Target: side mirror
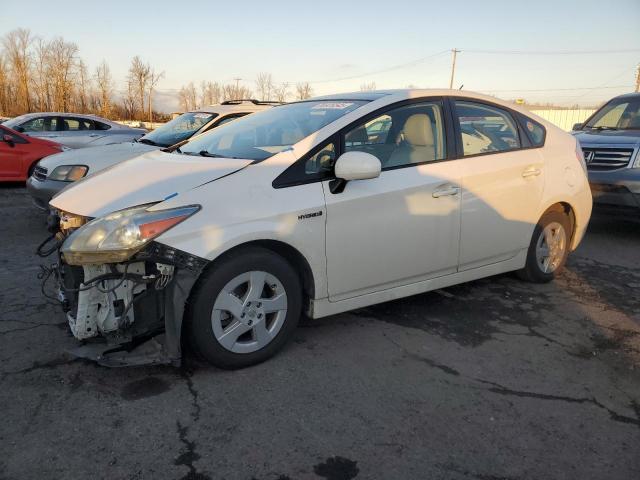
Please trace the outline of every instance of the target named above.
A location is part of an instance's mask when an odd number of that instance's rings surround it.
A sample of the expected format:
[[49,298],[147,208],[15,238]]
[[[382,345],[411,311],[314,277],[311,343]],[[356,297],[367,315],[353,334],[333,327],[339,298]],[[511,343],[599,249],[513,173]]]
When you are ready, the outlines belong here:
[[357,151],[343,153],[335,162],[334,173],[337,178],[330,183],[330,191],[334,194],[341,193],[348,181],[357,180],[363,180],[377,178],[381,172],[381,163],[379,159],[373,155],[365,152]]
[[357,151],[343,153],[337,160],[334,168],[336,177],[347,181],[371,179],[379,177],[381,170],[381,163],[379,159],[373,155],[365,152]]
[[6,143],[10,146],[12,147],[16,144],[15,143],[12,136],[8,134],[4,134],[2,138],[2,141]]
[[573,131],[581,130],[583,125],[582,123],[575,123],[572,128],[572,132]]

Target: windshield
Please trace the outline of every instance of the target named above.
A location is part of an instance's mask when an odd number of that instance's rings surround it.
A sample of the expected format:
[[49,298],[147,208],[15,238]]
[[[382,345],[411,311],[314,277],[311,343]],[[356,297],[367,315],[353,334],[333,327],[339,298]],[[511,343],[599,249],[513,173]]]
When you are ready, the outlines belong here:
[[307,101],[283,105],[239,119],[198,137],[180,147],[179,153],[206,156],[247,159],[261,161],[282,151],[344,115],[367,103],[363,101],[343,100],[345,101]]
[[187,139],[193,135],[205,125],[218,115],[214,113],[202,112],[189,112],[181,115],[172,120],[142,137],[138,142],[145,143],[149,143],[156,146],[167,147]]
[[585,127],[593,129],[627,130],[636,129],[640,129],[640,97],[635,97],[631,98],[624,98],[611,101],[599,110],[590,121],[586,123]]

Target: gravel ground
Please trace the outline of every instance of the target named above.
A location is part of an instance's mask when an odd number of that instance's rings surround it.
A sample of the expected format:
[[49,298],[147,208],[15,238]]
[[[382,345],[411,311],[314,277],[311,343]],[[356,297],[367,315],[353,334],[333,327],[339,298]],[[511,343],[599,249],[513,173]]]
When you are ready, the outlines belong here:
[[75,345],[60,309],[42,297],[37,277],[40,261],[32,252],[45,235],[44,217],[32,207],[23,186],[0,187],[0,210],[3,220],[0,259],[0,412],[0,479],[258,479],[484,479],[640,479],[640,224],[608,217],[594,218],[583,245],[573,254],[562,277],[549,285],[531,285],[503,275],[327,318],[299,329],[293,342],[275,358],[259,366],[235,372],[221,371],[187,358],[184,367],[109,369],[70,358],[64,351]]

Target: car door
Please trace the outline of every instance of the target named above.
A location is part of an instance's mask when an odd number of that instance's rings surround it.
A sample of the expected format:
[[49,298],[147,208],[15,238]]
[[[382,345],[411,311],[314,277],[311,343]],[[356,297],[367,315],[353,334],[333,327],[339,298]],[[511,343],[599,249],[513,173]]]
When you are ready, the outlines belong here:
[[458,141],[462,179],[461,223],[459,271],[466,270],[510,259],[529,245],[540,207],[544,184],[544,166],[542,157],[537,149],[531,148],[524,132],[510,111],[496,105],[475,100],[456,99],[452,102],[454,106],[454,124]]
[[55,140],[71,148],[82,148],[88,146],[92,141],[96,140],[99,136],[95,129],[91,120],[80,117],[68,117],[59,117],[60,127],[58,134],[60,137]]
[[[341,152],[362,151],[373,154],[381,161],[382,171],[379,178],[349,182],[341,193],[331,193],[331,180],[323,181],[326,202],[326,248],[329,301],[337,301],[456,272],[457,268],[460,221],[459,169],[456,161],[447,161],[449,149],[446,142],[444,106],[440,100],[408,103],[375,115],[348,129],[339,138]],[[328,163],[327,154],[337,147],[331,143],[320,155],[325,155],[324,159],[316,160],[315,164],[320,168]]]
[[27,160],[29,155],[29,145],[27,141],[19,136],[0,126],[0,179],[9,180],[16,178],[22,178],[25,174],[25,160]]

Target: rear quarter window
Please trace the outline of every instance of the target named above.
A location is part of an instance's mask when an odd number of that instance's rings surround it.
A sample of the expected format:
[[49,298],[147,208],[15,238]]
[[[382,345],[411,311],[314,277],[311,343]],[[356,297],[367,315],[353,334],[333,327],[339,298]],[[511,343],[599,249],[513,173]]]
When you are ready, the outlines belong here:
[[546,135],[546,131],[542,125],[535,121],[523,115],[521,117],[521,124],[534,147],[540,147],[544,145]]

